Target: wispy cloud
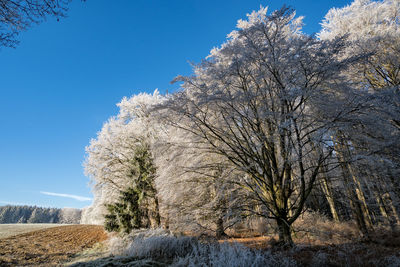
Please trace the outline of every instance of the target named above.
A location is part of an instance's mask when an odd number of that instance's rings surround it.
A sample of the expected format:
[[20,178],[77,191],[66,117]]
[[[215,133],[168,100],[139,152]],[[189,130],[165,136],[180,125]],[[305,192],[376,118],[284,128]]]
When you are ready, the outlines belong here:
[[40,191],[41,194],[52,196],[56,196],[60,197],[71,198],[80,201],[90,201],[93,199],[86,197],[80,196],[69,194],[58,193],[50,192]]

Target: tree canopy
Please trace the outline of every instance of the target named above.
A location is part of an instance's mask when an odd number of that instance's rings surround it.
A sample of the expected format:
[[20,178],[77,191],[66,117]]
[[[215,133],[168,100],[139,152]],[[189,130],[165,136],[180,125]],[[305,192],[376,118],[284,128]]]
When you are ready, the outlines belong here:
[[[275,222],[280,245],[293,246],[292,231],[293,224],[306,209],[328,214],[336,221],[354,219],[363,236],[367,237],[375,224],[383,223],[393,228],[399,224],[400,192],[398,178],[400,162],[399,132],[400,110],[398,75],[400,67],[398,53],[400,1],[388,0],[380,2],[357,0],[349,6],[329,11],[322,25],[324,29],[315,37],[302,33],[302,17],[296,17],[295,11],[286,7],[269,13],[266,7],[248,14],[247,20],[239,20],[236,28],[220,47],[214,48],[201,63],[193,65],[193,73],[189,76],[179,76],[173,80],[181,83],[181,90],[163,97],[157,91],[152,95],[144,93],[121,100],[119,114],[109,120],[87,148],[86,172],[92,178],[96,192],[100,192],[91,212],[106,214],[109,228],[127,229],[160,225],[193,231],[205,230],[221,237],[234,230],[236,225],[248,225],[252,218]],[[151,210],[157,210],[158,224],[143,224],[139,217]]]

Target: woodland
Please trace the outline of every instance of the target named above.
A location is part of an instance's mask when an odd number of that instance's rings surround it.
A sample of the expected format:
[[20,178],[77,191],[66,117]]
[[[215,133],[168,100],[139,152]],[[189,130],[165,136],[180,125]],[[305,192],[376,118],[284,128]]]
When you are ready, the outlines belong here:
[[[237,29],[229,34],[225,42],[215,49],[201,62],[192,66],[193,72],[188,76],[177,76],[172,82],[180,84],[180,89],[173,93],[162,95],[156,90],[153,94],[143,93],[124,98],[118,103],[119,113],[108,120],[86,148],[85,172],[91,178],[94,195],[93,205],[83,210],[82,223],[104,224],[106,230],[127,235],[140,229],[167,229],[172,232],[192,236],[214,237],[219,240],[231,237],[269,235],[276,239],[273,245],[284,249],[296,247],[295,237],[303,217],[324,218],[333,227],[342,224],[352,225],[357,239],[365,241],[372,240],[378,230],[398,234],[400,222],[400,28],[400,0],[371,1],[367,0],[356,0],[346,7],[331,9],[324,18],[321,31],[312,37],[302,32],[303,18],[288,6],[272,12],[264,6],[248,15],[247,20],[238,20]],[[313,228],[319,227],[317,220],[309,222]]]
[[0,224],[21,223],[55,223],[76,224],[80,224],[81,214],[81,209],[67,208],[60,209],[56,208],[46,208],[34,206],[21,206],[7,205],[0,207]]
[[[94,197],[92,205],[82,210],[8,206],[0,207],[0,223],[29,223],[50,222],[100,224],[111,234],[108,243],[112,255],[93,262],[87,266],[125,265],[130,261],[132,266],[371,266],[400,266],[400,0],[356,0],[343,8],[333,8],[325,15],[319,32],[311,36],[302,32],[303,18],[288,6],[272,12],[265,6],[247,15],[247,19],[238,21],[237,26],[220,46],[211,50],[200,63],[192,64],[192,75],[178,76],[172,81],[181,87],[171,94],[143,93],[124,98],[118,103],[119,113],[110,117],[86,148],[85,173],[90,178]],[[70,0],[0,0],[0,47],[17,47],[19,33],[51,17],[58,19],[66,16]],[[253,238],[250,246],[232,243],[243,238]]]

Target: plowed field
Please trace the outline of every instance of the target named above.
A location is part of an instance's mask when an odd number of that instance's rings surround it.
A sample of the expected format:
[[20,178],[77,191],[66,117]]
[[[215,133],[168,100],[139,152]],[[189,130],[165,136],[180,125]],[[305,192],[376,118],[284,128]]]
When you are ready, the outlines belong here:
[[54,266],[66,261],[75,254],[85,249],[90,247],[99,242],[104,241],[107,237],[102,226],[90,225],[69,225],[56,227],[35,231],[6,238],[0,239],[0,266],[19,266],[23,265],[40,266]]

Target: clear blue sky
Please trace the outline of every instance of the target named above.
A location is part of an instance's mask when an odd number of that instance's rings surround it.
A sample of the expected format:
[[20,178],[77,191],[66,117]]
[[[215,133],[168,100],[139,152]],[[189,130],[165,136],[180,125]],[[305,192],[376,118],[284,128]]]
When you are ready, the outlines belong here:
[[[80,208],[91,204],[85,199],[78,200],[68,195],[73,195],[91,198],[89,179],[84,176],[82,165],[85,155],[85,147],[101,128],[104,121],[117,113],[116,103],[123,97],[144,91],[151,92],[158,88],[162,92],[175,90],[169,82],[178,74],[190,74],[189,61],[198,62],[208,54],[210,49],[221,44],[228,33],[234,29],[238,19],[263,5],[268,5],[272,11],[279,8],[285,3],[295,8],[298,15],[305,16],[305,33],[319,32],[321,19],[331,7],[342,7],[352,1],[277,0],[273,1],[240,0],[89,0],[84,3],[74,0],[70,7],[68,17],[57,22],[51,19],[22,33],[19,38],[21,42],[17,49],[1,48],[0,54],[0,204],[25,204],[52,207],[73,207]],[[43,192],[67,195],[60,196]]]

